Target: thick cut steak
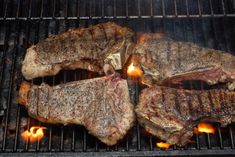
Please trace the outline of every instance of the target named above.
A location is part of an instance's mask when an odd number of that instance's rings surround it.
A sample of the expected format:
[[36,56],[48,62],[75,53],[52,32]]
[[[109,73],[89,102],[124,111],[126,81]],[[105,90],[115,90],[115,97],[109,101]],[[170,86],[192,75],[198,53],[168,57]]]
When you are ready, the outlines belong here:
[[108,76],[99,78],[85,80],[68,83],[55,86],[52,87],[46,84],[42,84],[39,86],[30,84],[25,82],[21,84],[19,94],[18,102],[26,107],[30,116],[43,122],[49,123],[72,124],[84,125],[90,133],[108,145],[113,145],[123,138],[127,132],[132,126],[135,118],[134,114],[133,105],[131,104],[128,90],[127,81],[118,77]]
[[[134,49],[134,54],[132,58],[132,61],[141,66],[144,70],[143,83],[150,85],[157,83],[158,85],[162,85],[168,83],[177,84],[185,80],[195,80],[204,81],[211,85],[220,82],[222,83],[227,82],[233,83],[235,79],[235,56],[225,52],[217,50],[206,48],[201,47],[195,44],[189,42],[185,42],[175,41],[165,37],[158,33],[149,34],[141,34]],[[233,85],[229,87],[234,88]]]
[[132,49],[133,45],[131,39],[134,33],[130,29],[123,27],[111,22],[99,24],[85,28],[79,28],[71,29],[65,32],[55,35],[43,40],[27,49],[26,55],[22,64],[22,72],[23,76],[27,79],[32,79],[38,77],[49,76],[57,74],[60,70],[65,69],[75,69],[79,68],[88,70],[96,72],[102,72],[103,64],[110,64],[116,70],[122,69],[122,67],[126,61],[128,57],[129,53]]
[[141,93],[139,103],[136,108],[136,112],[138,120],[140,123],[146,130],[148,132],[171,144],[176,144],[182,146],[188,143],[193,134],[193,128],[201,121],[206,121],[219,122],[223,126],[230,124],[233,120],[235,113],[235,92],[221,89],[215,90],[206,90],[204,91],[177,89],[165,87],[155,86],[148,88],[144,89]]

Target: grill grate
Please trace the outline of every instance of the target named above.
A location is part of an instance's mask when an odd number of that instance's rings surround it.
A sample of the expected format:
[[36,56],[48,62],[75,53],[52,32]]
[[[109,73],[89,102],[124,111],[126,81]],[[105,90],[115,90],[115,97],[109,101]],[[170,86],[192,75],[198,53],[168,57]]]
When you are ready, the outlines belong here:
[[[7,155],[32,156],[36,152],[50,157],[51,153],[57,153],[56,155],[62,156],[66,155],[71,156],[79,155],[88,156],[119,156],[166,155],[170,156],[189,155],[230,155],[235,154],[234,145],[235,126],[231,125],[226,128],[217,127],[217,131],[215,135],[203,134],[205,135],[195,135],[192,143],[182,148],[174,146],[166,151],[156,147],[155,143],[160,140],[145,133],[143,129],[137,124],[119,144],[111,147],[104,145],[94,137],[88,134],[84,127],[76,126],[67,126],[43,124],[29,117],[25,109],[17,104],[16,100],[17,94],[17,86],[23,79],[20,73],[21,63],[27,48],[32,44],[36,44],[39,40],[66,30],[73,27],[86,27],[89,25],[107,21],[113,21],[131,28],[137,32],[155,32],[162,31],[167,33],[170,37],[180,40],[195,42],[199,45],[231,52],[235,52],[235,0],[125,0],[101,0],[97,1],[93,0],[68,0],[64,1],[50,0],[27,0],[25,1],[3,0],[0,10],[0,88],[0,101],[1,110],[5,109],[5,114],[1,117],[2,121],[0,131],[0,152],[9,154]],[[38,84],[42,82],[46,82],[52,85],[77,80],[96,77],[97,74],[87,72],[83,70],[78,70],[74,71],[63,71],[56,76],[35,79],[31,82]],[[21,139],[20,134],[23,130],[29,129],[31,125],[41,125],[47,127],[46,133],[46,137],[41,141],[34,143],[25,142]],[[133,85],[131,95],[134,102],[138,101],[139,85]],[[192,83],[190,86],[203,89],[206,88],[205,86]]]

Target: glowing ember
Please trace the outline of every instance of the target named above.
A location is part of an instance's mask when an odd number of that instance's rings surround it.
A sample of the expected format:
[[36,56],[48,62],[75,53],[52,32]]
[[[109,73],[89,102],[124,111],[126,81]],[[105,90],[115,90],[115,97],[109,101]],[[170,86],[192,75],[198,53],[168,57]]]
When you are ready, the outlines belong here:
[[203,123],[199,123],[197,127],[198,128],[194,128],[194,132],[195,134],[204,133],[210,133],[214,134],[215,133],[215,129],[212,125],[208,123],[202,122]]
[[159,142],[155,144],[157,145],[156,146],[160,148],[163,148],[168,149],[171,145],[171,144],[164,142]]
[[43,130],[47,128],[44,127],[34,126],[35,127],[31,127],[29,131],[28,130],[24,131],[21,135],[22,137],[25,141],[29,140],[29,142],[35,142],[41,140],[43,138],[44,134]]
[[133,77],[141,77],[143,73],[143,71],[139,68],[137,66],[136,68],[132,62],[130,66],[128,66],[127,72],[128,76]]

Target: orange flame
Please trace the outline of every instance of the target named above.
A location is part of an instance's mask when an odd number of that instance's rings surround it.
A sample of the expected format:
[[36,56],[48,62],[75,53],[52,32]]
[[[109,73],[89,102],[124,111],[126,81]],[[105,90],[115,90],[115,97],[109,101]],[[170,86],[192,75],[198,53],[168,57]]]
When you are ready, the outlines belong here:
[[127,72],[128,76],[133,77],[141,77],[143,73],[143,71],[139,68],[137,66],[136,68],[132,62],[128,67]]
[[156,143],[156,146],[160,148],[168,149],[171,145],[171,144],[164,142],[160,142]]
[[211,124],[203,122],[202,122],[200,123],[199,123],[197,127],[194,128],[194,132],[195,134],[204,133],[210,133],[214,134],[215,133],[215,129]]
[[44,134],[43,130],[47,128],[44,127],[34,126],[33,127],[32,126],[28,132],[28,130],[24,131],[21,135],[22,137],[25,141],[29,140],[31,142],[35,142],[41,140],[43,138]]

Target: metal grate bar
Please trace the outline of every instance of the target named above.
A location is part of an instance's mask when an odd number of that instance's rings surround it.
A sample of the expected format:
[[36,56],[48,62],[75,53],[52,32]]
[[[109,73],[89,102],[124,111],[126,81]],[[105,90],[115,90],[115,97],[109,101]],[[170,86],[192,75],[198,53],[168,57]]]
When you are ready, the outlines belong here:
[[209,0],[210,11],[212,16],[214,16],[214,14],[212,2],[213,1]]
[[[79,3],[80,2],[79,0],[76,1],[76,16],[77,16],[77,20],[79,20],[80,14],[79,11],[80,11],[80,9],[79,6],[80,6]],[[77,23],[76,23],[77,24]],[[77,25],[78,26],[78,25]]]
[[[234,18],[235,16],[235,14],[230,14],[226,15],[220,14],[216,14],[212,16],[211,14],[204,14],[200,15],[196,14],[185,15],[156,15],[150,16],[152,15],[136,16],[129,16],[128,14],[125,16],[91,16],[93,17],[85,16],[80,16],[79,19],[81,20],[85,20],[92,19],[90,20],[107,19],[127,19],[125,18],[132,19],[141,19],[156,18],[154,19],[168,18],[172,19],[173,18],[210,18],[216,18],[229,17]],[[61,20],[66,20],[64,19],[71,20],[75,20],[79,17],[73,17],[69,16],[71,17],[31,17],[30,20],[36,20],[34,21],[41,20],[54,20],[52,19]],[[28,17],[17,17],[19,18],[13,17],[9,17],[3,18],[5,17],[0,17],[0,21],[6,20],[10,21],[19,20],[28,20]],[[128,12],[128,8],[126,11]],[[163,11],[164,14],[165,14],[164,12],[166,11]]]
[[[12,60],[13,60],[11,67],[10,74],[11,74],[10,79],[9,89],[7,103],[7,113],[5,118],[6,120],[5,119],[4,130],[4,135],[3,146],[3,150],[7,149],[6,148],[7,131],[8,124],[9,118],[9,112],[12,102],[12,92],[14,76],[15,68],[16,59],[18,52],[16,51],[18,51],[16,46],[18,43],[17,39],[15,37],[14,40],[14,47],[15,53],[11,55],[13,56]],[[19,32],[19,21],[16,21],[16,32],[18,38]]]
[[[234,11],[230,12],[227,11],[228,7],[225,6],[225,1],[223,0],[218,1],[221,3],[222,9],[223,10],[218,13],[214,14],[213,1],[209,0],[210,14],[202,14],[201,8],[204,7],[200,5],[202,5],[202,1],[201,0],[197,0],[198,6],[198,14],[191,14],[190,16],[189,10],[189,6],[191,6],[194,4],[193,2],[188,0],[184,0],[185,4],[185,8],[187,12],[186,15],[178,15],[178,11],[177,10],[178,6],[177,4],[177,0],[173,0],[174,6],[174,11],[173,15],[169,15],[165,13],[169,6],[166,1],[162,0],[161,1],[162,14],[160,15],[154,15],[153,12],[153,8],[154,10],[152,3],[153,0],[150,1],[149,9],[151,14],[143,16],[141,14],[141,5],[140,0],[137,0],[137,6],[135,9],[137,10],[137,14],[132,16],[129,16],[128,8],[130,3],[128,0],[125,0],[126,14],[126,16],[116,16],[116,3],[120,1],[116,0],[113,0],[113,6],[114,4],[113,10],[114,14],[110,16],[105,16],[105,4],[104,0],[101,0],[101,12],[102,12],[101,16],[92,16],[89,14],[90,16],[80,16],[81,19],[115,19],[113,18],[120,19],[127,18],[127,17],[132,19],[141,18],[152,18],[150,17],[157,18],[186,18],[188,17],[192,18],[196,18],[203,17],[201,18],[216,17],[235,17],[235,13]],[[60,20],[69,19],[74,20],[78,17],[76,16],[68,16],[67,11],[66,9],[65,12],[65,16],[63,16],[55,17],[55,6],[56,0],[53,0],[54,11],[52,12],[52,16],[45,17],[43,16],[44,12],[44,5],[47,4],[49,5],[50,1],[46,1],[42,0],[40,2],[40,13],[38,17],[31,17],[31,13],[28,17],[26,15],[22,15],[20,18],[19,10],[17,8],[16,16],[13,17],[8,15],[8,10],[9,4],[8,0],[5,4],[3,8],[4,13],[2,17],[0,17],[0,20],[17,20],[15,19],[23,20],[27,20],[30,16],[32,20],[40,20],[38,19],[46,20],[50,20],[54,18]],[[96,5],[90,5],[96,1],[89,1],[89,10],[91,13],[91,7]],[[72,1],[65,0],[65,5],[66,7],[69,3],[73,4]],[[29,0],[28,3],[31,4],[33,0]],[[231,3],[235,3],[232,0]],[[77,3],[79,1],[78,0],[75,2]],[[56,2],[59,3],[59,1]],[[35,10],[30,10],[33,11]]]
[[32,18],[31,17],[32,10],[31,12],[32,6],[32,0],[29,0],[28,9],[29,7],[28,12],[28,19]]
[[[102,18],[106,17],[104,15],[104,0],[102,0],[101,11],[102,9],[102,14],[101,18]],[[93,18],[91,17],[90,17],[91,19]],[[81,17],[80,18],[81,20]]]
[[[28,151],[29,149],[29,139],[27,139],[27,141],[25,143],[25,150]],[[27,130],[31,129],[30,128],[30,117],[27,117]]]
[[55,19],[56,6],[56,0],[53,0],[53,5],[52,18]]
[[[39,139],[36,144],[36,151],[39,151],[40,149],[40,145],[41,141]],[[39,120],[39,125],[37,125],[41,127],[41,122]]]
[[[23,47],[25,51],[27,49],[29,41],[29,37],[31,25],[31,23],[29,20],[27,23],[26,30],[26,34],[25,43]],[[30,119],[31,118],[27,117],[27,130],[29,130],[29,123]],[[28,140],[25,144],[25,150],[28,150]],[[29,10],[29,14],[31,14],[30,8]],[[20,111],[21,107],[21,105],[19,109]],[[30,5],[32,4],[30,3],[29,3]],[[31,8],[31,7],[32,6],[28,7]],[[22,77],[21,81],[23,79]]]
[[[49,126],[49,134],[48,147],[48,151],[51,151],[52,150],[51,146],[52,148],[52,128],[53,127]],[[53,82],[54,82],[54,81],[53,80]]]
[[40,12],[40,20],[43,16],[43,12],[44,10],[43,3],[44,5],[44,0],[41,0],[41,5],[40,9],[41,7]]
[[137,1],[138,7],[138,15],[140,18],[141,14],[141,11],[140,0]]
[[[141,138],[140,131],[140,127],[139,123],[136,124],[137,128],[136,126],[137,130],[137,150],[140,151],[141,149]],[[139,86],[138,81],[140,80],[135,80],[135,102],[136,100],[135,104],[138,104],[139,96]]]
[[[3,67],[1,73],[1,79],[0,81],[2,87],[3,77],[3,71],[5,67],[5,61],[4,61],[7,49],[8,42],[9,38],[10,30],[10,22],[7,22],[7,27],[5,33],[4,45],[3,50],[2,64],[1,66]],[[4,124],[5,124],[4,129],[4,134],[3,139],[2,150],[5,151],[6,145],[7,129],[8,124],[9,110],[9,104],[8,102],[6,112],[6,116]]]
[[153,14],[153,0],[151,0],[150,3],[150,15],[152,18]]
[[[20,126],[19,122],[20,124],[20,106],[17,106],[17,110],[16,121],[16,128],[15,135],[14,146],[13,151],[16,151],[17,150],[18,142],[19,124]],[[16,56],[18,53],[18,48],[17,46],[19,42],[19,34],[20,28],[19,23],[17,20],[17,24],[16,28],[17,26],[16,31],[17,29],[15,40],[14,38],[15,42],[14,40],[14,46],[16,49]],[[19,4],[18,6],[20,6]],[[20,1],[19,2],[20,4]]]
[[18,143],[18,139],[19,127],[20,123],[19,125],[20,121],[20,113],[21,109],[20,106],[17,106],[17,113],[16,117],[17,117],[16,123],[16,127],[15,138],[13,151],[16,151],[17,149]]
[[3,18],[6,18],[7,17],[8,5],[8,1],[6,1],[5,5],[4,9],[5,7],[4,11],[4,15]]
[[20,10],[21,0],[19,0],[17,6],[16,16],[14,17],[18,18],[20,13]]
[[223,11],[223,15],[226,16],[226,13],[224,0],[221,0],[222,9]]
[[200,0],[197,0],[198,8],[199,16],[201,17],[202,16],[201,5]]
[[113,12],[115,13],[113,13],[115,18],[117,15],[117,5],[116,7],[117,3],[117,0],[113,0],[115,1],[112,3],[114,3],[114,7],[112,8],[114,8]]
[[231,148],[234,149],[235,148],[234,145],[234,137],[233,132],[231,126],[229,128],[229,132],[231,144]]
[[190,17],[189,13],[189,9],[188,0],[185,0],[186,8],[187,14],[186,12],[187,17]]
[[[8,46],[7,47],[9,38],[10,31],[10,27],[9,22],[5,22],[4,20],[4,24],[8,25],[7,26],[5,32],[4,42],[3,49],[3,53],[1,61],[1,63],[0,67],[2,67],[2,70],[0,72],[0,85],[2,86],[4,74],[3,72],[5,68],[5,64],[4,60],[6,55],[6,53]],[[1,92],[1,88],[0,90]]]
[[[165,9],[165,5],[164,0],[161,1],[162,9],[162,13],[163,17],[166,17]],[[154,17],[154,16],[153,15],[153,17]]]
[[176,0],[174,0],[174,10],[176,17],[178,16],[177,5],[177,4]]
[[207,148],[210,149],[212,148],[211,143],[210,134],[206,134],[207,144]]
[[[126,16],[123,18],[131,18],[129,17],[128,6],[128,0],[125,0],[126,12]],[[117,16],[116,18],[118,18]]]
[[221,133],[221,130],[218,126],[217,130],[219,138],[219,144],[221,149],[225,148],[224,147],[223,145],[223,141]]
[[81,150],[86,151],[87,151],[87,133],[85,129],[83,127],[83,149]]

